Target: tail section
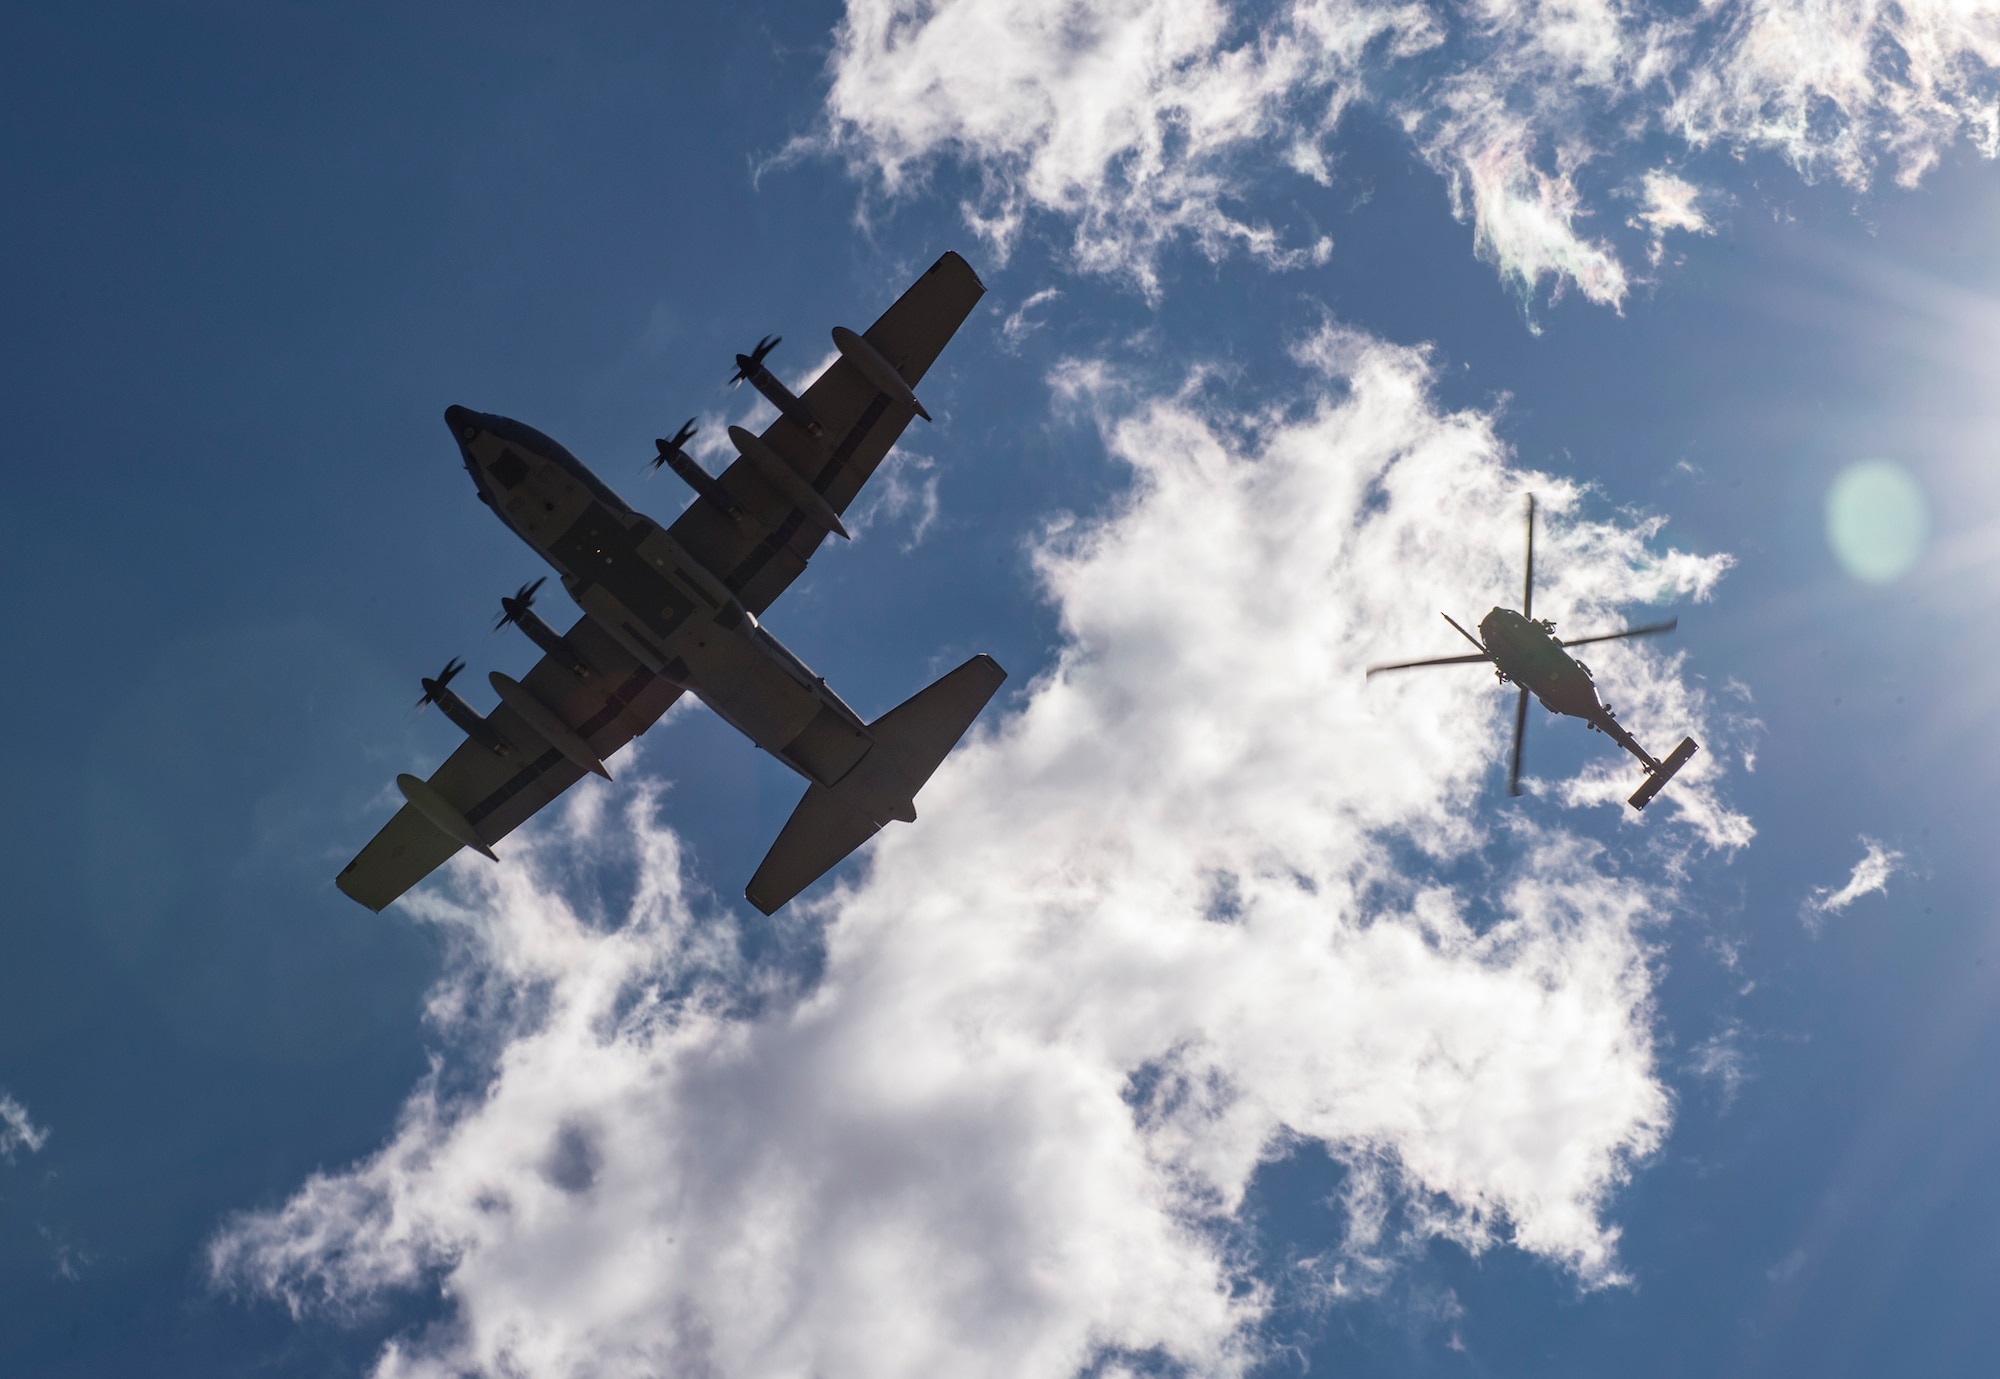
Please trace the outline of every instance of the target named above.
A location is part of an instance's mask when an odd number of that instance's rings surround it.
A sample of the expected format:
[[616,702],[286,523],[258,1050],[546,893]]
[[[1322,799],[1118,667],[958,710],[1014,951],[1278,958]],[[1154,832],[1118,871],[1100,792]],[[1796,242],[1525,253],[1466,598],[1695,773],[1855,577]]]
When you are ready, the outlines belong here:
[[1698,744],[1690,737],[1685,737],[1666,759],[1649,768],[1648,777],[1627,801],[1636,810],[1643,810],[1671,779],[1698,751]]
[[991,657],[981,654],[953,670],[869,726],[875,745],[832,788],[811,784],[745,890],[746,898],[767,916],[777,910],[873,836],[885,822],[915,820],[914,798],[972,723],[1007,676]]

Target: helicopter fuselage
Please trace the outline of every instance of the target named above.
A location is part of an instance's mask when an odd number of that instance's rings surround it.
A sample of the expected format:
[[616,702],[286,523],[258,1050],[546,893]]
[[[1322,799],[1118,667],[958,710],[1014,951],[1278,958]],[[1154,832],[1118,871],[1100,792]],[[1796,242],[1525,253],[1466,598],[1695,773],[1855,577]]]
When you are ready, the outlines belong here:
[[1657,764],[1617,721],[1598,695],[1589,669],[1566,651],[1553,634],[1553,622],[1530,619],[1513,610],[1495,607],[1479,623],[1480,636],[1502,679],[1531,692],[1551,712],[1580,718],[1607,734],[1650,767]]
[[1478,624],[1481,638],[1504,680],[1530,690],[1552,712],[1593,720],[1605,713],[1588,669],[1567,652],[1553,634],[1553,623],[1530,619],[1513,610],[1495,606]]

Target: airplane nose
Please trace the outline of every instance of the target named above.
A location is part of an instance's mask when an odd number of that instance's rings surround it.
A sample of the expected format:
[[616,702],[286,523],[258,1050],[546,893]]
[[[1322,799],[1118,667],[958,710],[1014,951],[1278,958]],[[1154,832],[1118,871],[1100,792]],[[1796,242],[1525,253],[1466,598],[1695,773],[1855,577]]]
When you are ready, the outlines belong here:
[[469,409],[454,404],[446,409],[444,417],[455,437],[461,441],[468,441],[479,433],[478,415]]

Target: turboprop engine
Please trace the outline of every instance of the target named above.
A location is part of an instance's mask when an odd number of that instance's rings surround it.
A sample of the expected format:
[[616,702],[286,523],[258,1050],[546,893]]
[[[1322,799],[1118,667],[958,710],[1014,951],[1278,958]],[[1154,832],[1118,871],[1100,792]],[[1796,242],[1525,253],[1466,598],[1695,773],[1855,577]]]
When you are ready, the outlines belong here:
[[423,677],[420,682],[424,692],[414,707],[419,710],[430,704],[436,704],[444,715],[470,737],[500,758],[513,756],[513,749],[480,714],[448,687],[450,683],[464,668],[463,660],[452,658],[437,677]]
[[575,652],[564,638],[532,611],[534,596],[547,577],[543,577],[521,587],[514,596],[501,598],[502,615],[495,625],[495,631],[511,624],[519,627],[537,647],[563,665],[580,679],[589,680],[593,671]]
[[767,336],[760,341],[750,354],[735,355],[737,371],[730,380],[731,385],[747,380],[783,414],[803,428],[816,439],[824,439],[824,428],[808,407],[779,380],[765,368],[762,361],[781,340],[780,336]]
[[656,455],[650,463],[651,470],[656,471],[663,466],[668,467],[701,497],[733,522],[740,523],[745,515],[741,507],[722,485],[682,448],[698,431],[694,418],[690,418],[671,439],[656,438]]

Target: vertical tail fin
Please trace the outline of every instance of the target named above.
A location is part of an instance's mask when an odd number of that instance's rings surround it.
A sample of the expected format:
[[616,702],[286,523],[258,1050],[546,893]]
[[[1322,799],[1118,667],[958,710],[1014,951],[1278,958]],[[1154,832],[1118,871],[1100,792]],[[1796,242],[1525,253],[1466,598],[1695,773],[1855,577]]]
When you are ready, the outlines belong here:
[[914,797],[967,730],[1007,676],[991,657],[981,654],[952,671],[868,726],[875,745],[832,788],[811,784],[746,888],[746,899],[767,916],[777,910],[873,836],[886,822],[915,820]]

